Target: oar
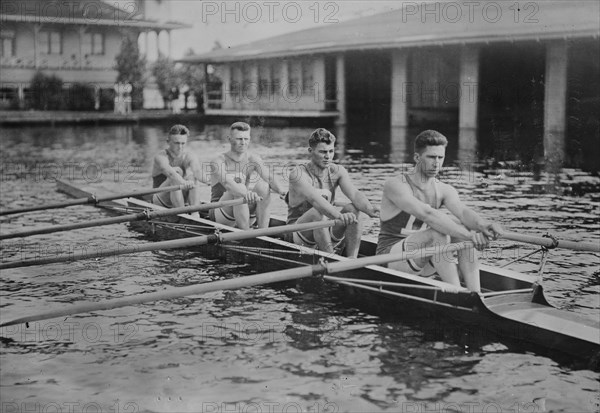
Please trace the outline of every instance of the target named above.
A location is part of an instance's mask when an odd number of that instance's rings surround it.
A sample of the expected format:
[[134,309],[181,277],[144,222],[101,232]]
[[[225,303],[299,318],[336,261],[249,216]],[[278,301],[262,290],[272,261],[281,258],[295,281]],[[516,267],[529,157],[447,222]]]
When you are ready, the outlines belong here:
[[175,190],[183,189],[183,185],[172,185],[174,186],[162,187],[126,193],[115,194],[97,197],[94,195],[84,198],[79,198],[55,204],[27,207],[20,208],[9,210],[0,210],[0,216],[1,216],[34,211],[60,208],[78,205],[89,204],[95,204],[122,198],[133,197],[139,197],[158,193],[174,191]]
[[[579,251],[596,252],[600,252],[600,243],[580,242],[556,239],[555,237],[543,237],[521,234],[514,232],[505,232],[502,237],[509,240],[543,246],[549,248],[553,248],[557,247]],[[413,230],[401,229],[401,235],[408,236],[416,232]]]
[[438,248],[427,248],[405,252],[373,256],[331,263],[322,263],[310,266],[305,266],[242,277],[205,283],[193,286],[174,288],[169,290],[152,293],[141,294],[94,303],[80,304],[20,318],[6,322],[0,323],[0,327],[2,327],[83,313],[105,310],[160,300],[165,300],[200,294],[220,290],[227,290],[298,279],[316,275],[332,274],[360,268],[368,265],[383,264],[418,257],[429,256],[442,253],[444,254],[459,250],[474,245],[468,241],[455,244],[450,244],[443,246],[443,251]]
[[0,235],[0,240],[43,234],[52,233],[84,228],[95,227],[120,223],[147,220],[169,216],[202,211],[230,206],[240,205],[246,201],[242,198],[231,200],[177,208],[154,211],[144,211],[139,213],[100,219],[77,223],[46,227],[8,234]]
[[84,252],[76,253],[54,257],[15,261],[4,262],[0,263],[0,269],[4,269],[73,261],[94,258],[150,251],[190,247],[216,243],[249,239],[262,236],[270,236],[279,235],[284,233],[311,230],[333,226],[341,222],[334,220],[322,221],[273,227],[261,229],[257,229],[218,234],[214,234],[152,243],[129,247],[101,250],[90,253]]
[[600,252],[600,243],[584,242],[561,240],[551,237],[540,237],[531,235],[521,234],[514,232],[504,232],[503,238],[514,241],[526,243],[543,246],[549,248],[553,248],[557,247],[579,251],[596,252]]

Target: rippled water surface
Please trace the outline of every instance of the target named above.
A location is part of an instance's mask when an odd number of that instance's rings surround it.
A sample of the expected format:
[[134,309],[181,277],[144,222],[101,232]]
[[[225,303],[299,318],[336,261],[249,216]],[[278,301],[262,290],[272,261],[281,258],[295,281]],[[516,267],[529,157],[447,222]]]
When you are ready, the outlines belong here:
[[[429,320],[369,311],[355,304],[334,287],[318,281],[229,291],[139,305],[1,329],[0,388],[2,411],[101,411],[106,412],[167,411],[243,412],[289,411],[336,412],[346,411],[461,412],[493,411],[530,412],[542,411],[595,412],[600,404],[599,375],[583,366],[483,334],[473,342],[458,327],[427,324]],[[1,209],[63,201],[66,197],[55,190],[55,177],[102,186],[120,192],[149,186],[150,158],[162,145],[168,125],[2,129]],[[260,272],[247,263],[207,255],[197,249],[155,252],[1,271],[1,320],[6,320],[60,307]],[[449,159],[442,179],[455,184],[468,204],[511,230],[539,234],[550,232],[572,240],[599,241],[600,178],[579,170],[563,170],[557,177],[520,170],[513,165],[458,164]],[[597,319],[599,315],[600,275],[598,255],[559,250],[552,251],[543,282],[549,298],[556,306]],[[149,238],[122,224],[1,242],[2,259],[27,259],[42,255],[147,244]],[[304,156],[309,128],[258,128],[253,131],[253,148],[277,169]],[[349,150],[342,159],[356,183],[378,205],[383,182],[404,166]],[[106,213],[89,205],[1,217],[2,233],[61,223],[106,217]],[[222,126],[193,126],[190,147],[203,161],[227,147]],[[502,264],[534,248],[501,241],[482,257],[488,263]],[[537,255],[511,266],[521,271],[535,273]],[[377,222],[372,220],[367,227],[368,236],[377,236]],[[274,211],[282,215],[286,208],[278,199]]]

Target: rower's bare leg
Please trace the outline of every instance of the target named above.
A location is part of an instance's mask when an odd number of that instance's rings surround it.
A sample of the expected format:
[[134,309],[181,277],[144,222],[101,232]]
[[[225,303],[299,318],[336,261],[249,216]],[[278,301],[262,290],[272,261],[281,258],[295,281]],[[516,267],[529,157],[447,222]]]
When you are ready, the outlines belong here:
[[[240,205],[224,207],[223,206],[222,211],[226,213],[226,214],[235,218],[236,227],[240,229],[249,229],[249,206],[246,204],[242,204]],[[229,192],[225,192],[221,197],[219,201],[223,201],[232,200],[236,198]],[[231,225],[229,221],[222,219],[218,215],[216,221],[219,223],[227,225]]]
[[[246,204],[236,205],[237,206],[230,207],[232,211],[234,218],[235,216],[236,227],[243,230],[246,230],[250,228],[250,214],[249,205]],[[232,197],[228,199],[234,199]]]
[[355,258],[358,256],[363,226],[363,217],[353,204],[350,203],[344,206],[340,212],[345,213],[350,212],[355,214],[358,218],[357,223],[346,226],[340,225],[334,226],[332,230],[333,235],[338,239],[345,237],[345,255],[351,258]]
[[[314,241],[317,245],[318,250],[329,253],[333,253],[334,249],[332,245],[329,227],[305,231],[300,232],[307,240]],[[323,215],[314,208],[312,208],[305,213],[295,222],[298,223],[317,222],[324,219]]]
[[[169,192],[169,198],[171,202],[172,207],[176,208],[185,206],[185,198],[182,190],[177,190]],[[166,185],[164,186],[178,185],[179,183],[171,179],[167,179],[161,186]],[[173,167],[180,176],[183,176],[183,170],[178,167]]]
[[271,198],[269,185],[263,181],[259,181],[255,186],[253,190],[255,192],[263,199],[257,203],[256,208],[256,216],[257,224],[258,228],[266,228],[269,226],[271,213],[270,215]]
[[[405,251],[409,251],[426,248],[438,248],[440,253],[430,257],[418,257],[411,259],[415,264],[423,269],[430,261],[443,281],[456,286],[460,286],[460,280],[456,264],[448,259],[447,254],[443,254],[443,246],[449,242],[447,236],[432,229],[427,229],[409,235],[404,242]],[[410,266],[407,261],[397,261],[399,262],[390,263],[388,267],[399,270],[414,273],[414,271]],[[391,252],[396,253],[401,252],[399,245],[393,247]]]
[[466,248],[458,251],[458,268],[468,289],[474,292],[481,292],[480,281],[479,263],[476,250],[473,248]]
[[430,229],[433,238],[432,247],[440,250],[440,253],[432,256],[431,261],[436,271],[444,282],[460,287],[460,279],[458,269],[453,256],[444,250],[444,246],[448,245],[450,238],[446,235],[432,229]]

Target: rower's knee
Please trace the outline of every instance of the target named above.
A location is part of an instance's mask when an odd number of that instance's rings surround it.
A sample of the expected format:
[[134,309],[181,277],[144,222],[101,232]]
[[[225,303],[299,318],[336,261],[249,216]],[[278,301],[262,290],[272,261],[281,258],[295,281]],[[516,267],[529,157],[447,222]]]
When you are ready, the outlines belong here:
[[269,185],[266,182],[262,181],[256,184],[253,189],[253,192],[257,193],[262,199],[263,203],[265,201],[270,201],[271,198],[270,189]]

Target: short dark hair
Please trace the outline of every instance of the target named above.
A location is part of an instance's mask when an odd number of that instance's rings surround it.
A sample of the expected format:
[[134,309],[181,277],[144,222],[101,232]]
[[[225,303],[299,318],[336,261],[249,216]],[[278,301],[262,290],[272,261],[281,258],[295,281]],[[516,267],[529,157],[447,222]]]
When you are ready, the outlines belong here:
[[185,126],[180,124],[176,124],[169,129],[168,135],[189,135],[189,129]]
[[309,140],[309,147],[314,148],[320,143],[324,143],[328,145],[330,144],[334,144],[337,138],[331,132],[323,128],[319,128],[311,133]]
[[440,133],[434,130],[425,130],[417,135],[414,142],[414,149],[415,153],[421,153],[428,146],[442,146],[446,147],[448,145],[448,141],[446,137]]
[[230,131],[236,130],[241,131],[248,131],[251,129],[249,124],[245,122],[234,122],[230,127]]

